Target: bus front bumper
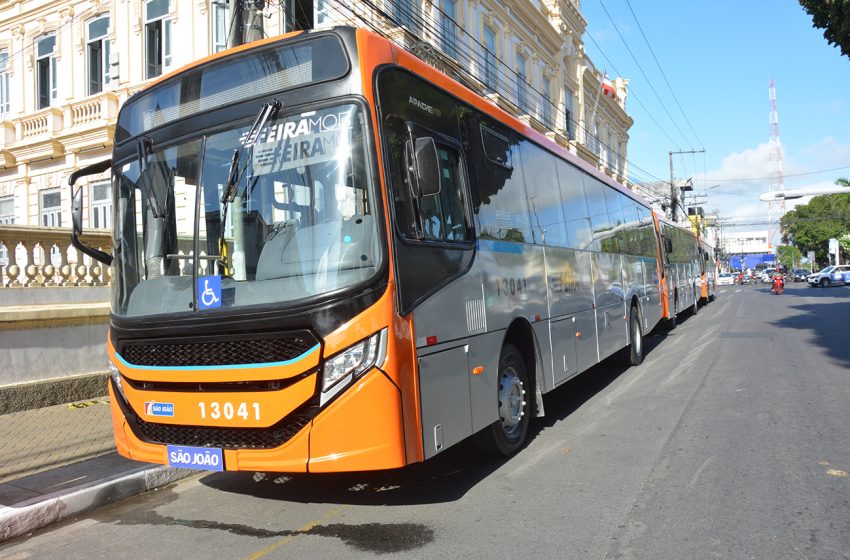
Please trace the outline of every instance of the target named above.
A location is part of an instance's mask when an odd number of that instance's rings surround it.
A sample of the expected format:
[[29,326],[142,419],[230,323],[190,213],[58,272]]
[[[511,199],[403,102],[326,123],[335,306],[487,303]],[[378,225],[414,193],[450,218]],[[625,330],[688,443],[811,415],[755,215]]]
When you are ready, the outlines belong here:
[[[382,371],[373,369],[320,411],[283,444],[277,447],[260,449],[222,449],[223,471],[265,471],[294,473],[360,471],[398,468],[406,465],[400,391]],[[116,394],[114,383],[110,381],[109,390],[113,428],[118,453],[132,460],[169,465],[168,444],[145,441],[133,428],[135,414],[121,396]]]

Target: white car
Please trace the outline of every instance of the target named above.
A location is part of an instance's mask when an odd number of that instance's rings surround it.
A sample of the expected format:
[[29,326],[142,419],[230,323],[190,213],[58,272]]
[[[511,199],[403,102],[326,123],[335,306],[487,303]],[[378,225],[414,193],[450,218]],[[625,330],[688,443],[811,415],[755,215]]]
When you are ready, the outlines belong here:
[[717,280],[717,286],[730,285],[735,285],[735,276],[731,273],[719,273]]
[[837,266],[829,266],[816,273],[812,274],[807,277],[807,283],[811,286],[829,287],[831,285],[840,285],[850,283],[850,265],[841,265]]

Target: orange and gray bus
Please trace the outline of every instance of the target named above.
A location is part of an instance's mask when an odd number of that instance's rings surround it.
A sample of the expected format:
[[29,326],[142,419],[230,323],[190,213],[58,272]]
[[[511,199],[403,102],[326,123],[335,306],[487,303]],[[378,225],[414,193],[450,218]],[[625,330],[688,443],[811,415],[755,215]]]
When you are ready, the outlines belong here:
[[[118,114],[112,159],[73,174],[74,244],[85,253],[112,265],[113,285],[108,347],[112,419],[118,452],[131,459],[199,469],[319,472],[388,469],[422,461],[471,436],[491,453],[507,456],[523,446],[532,417],[544,415],[542,395],[614,354],[633,365],[643,361],[643,336],[664,319],[695,304],[696,252],[686,248],[689,232],[659,219],[647,202],[496,106],[391,42],[362,29],[338,28],[326,31],[290,34],[225,51],[169,75],[130,98]],[[82,245],[82,177],[111,169],[115,227],[111,254]]]

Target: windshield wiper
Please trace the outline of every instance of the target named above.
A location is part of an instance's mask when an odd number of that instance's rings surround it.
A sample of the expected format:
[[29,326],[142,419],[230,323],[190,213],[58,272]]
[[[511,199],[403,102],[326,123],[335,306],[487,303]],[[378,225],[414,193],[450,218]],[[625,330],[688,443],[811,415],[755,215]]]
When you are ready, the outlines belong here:
[[148,159],[152,151],[153,142],[151,138],[145,136],[137,139],[137,160],[140,172],[139,179],[139,183],[146,196],[150,202],[151,211],[154,218],[160,218],[165,216],[165,211],[162,206],[156,193],[156,188],[151,181],[151,177],[149,172]]
[[236,198],[240,181],[247,168],[248,162],[247,160],[239,171],[239,165],[241,154],[247,148],[253,149],[265,124],[275,119],[282,105],[279,100],[275,99],[263,105],[247,134],[241,152],[239,148],[234,148],[227,176],[227,180],[222,190],[222,195],[220,200],[222,207],[220,224],[219,249],[224,276],[229,276],[229,262],[225,234],[225,225],[229,204],[233,202]]

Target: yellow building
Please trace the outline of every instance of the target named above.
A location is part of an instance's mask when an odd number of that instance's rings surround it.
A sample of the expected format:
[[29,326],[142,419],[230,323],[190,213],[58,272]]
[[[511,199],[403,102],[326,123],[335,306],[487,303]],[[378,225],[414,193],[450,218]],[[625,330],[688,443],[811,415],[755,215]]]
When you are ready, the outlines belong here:
[[[220,0],[0,0],[0,224],[70,227],[70,193],[66,185],[69,174],[86,165],[109,157],[118,109],[123,101],[156,77],[227,47],[231,7]],[[342,0],[289,0],[267,4],[260,19],[267,37],[295,29],[348,24],[378,28],[411,48],[429,44],[441,60],[450,62],[447,68],[490,95],[492,100],[523,116],[529,123],[613,176],[625,182],[628,133],[632,120],[625,111],[627,80],[620,78],[607,82],[585,54],[581,39],[586,25],[578,0],[375,0],[375,9]],[[107,175],[88,179],[86,196],[90,210],[84,221],[85,229],[111,228],[111,205]],[[18,241],[0,238],[7,246]]]

